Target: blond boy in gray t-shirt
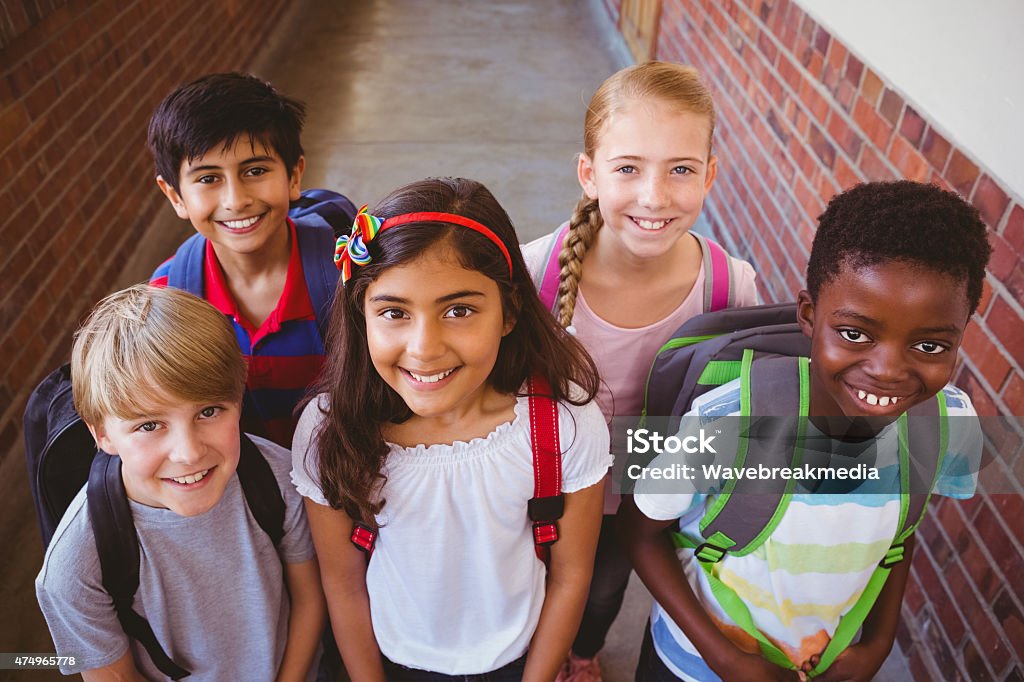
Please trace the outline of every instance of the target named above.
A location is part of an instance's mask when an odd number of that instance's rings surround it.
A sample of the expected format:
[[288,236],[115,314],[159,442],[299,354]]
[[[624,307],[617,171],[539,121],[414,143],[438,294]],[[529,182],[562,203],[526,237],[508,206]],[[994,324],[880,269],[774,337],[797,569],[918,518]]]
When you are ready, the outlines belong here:
[[[272,469],[285,503],[284,534],[277,548],[250,513],[236,473],[240,452],[239,415],[247,368],[224,317],[202,300],[178,290],[139,286],[114,294],[100,303],[76,335],[72,358],[72,376],[76,407],[102,450],[121,459],[121,473],[138,536],[140,577],[132,608],[149,622],[160,645],[173,661],[191,671],[191,680],[307,680],[313,677],[325,612],[315,556],[301,502],[289,481],[290,454],[284,449],[264,439],[252,438]],[[35,587],[59,656],[74,657],[75,663],[61,668],[65,674],[82,672],[84,680],[127,679],[164,679],[141,644],[124,633],[103,583],[84,488],[70,505],[49,546]]]

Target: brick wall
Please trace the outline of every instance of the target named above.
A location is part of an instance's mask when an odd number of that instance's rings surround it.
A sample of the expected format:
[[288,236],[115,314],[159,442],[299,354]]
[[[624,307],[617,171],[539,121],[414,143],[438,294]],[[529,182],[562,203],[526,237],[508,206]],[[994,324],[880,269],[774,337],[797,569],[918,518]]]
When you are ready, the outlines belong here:
[[67,358],[71,333],[84,311],[112,288],[119,273],[131,259],[158,207],[165,201],[154,186],[152,164],[145,147],[145,124],[158,101],[176,85],[210,71],[244,68],[264,42],[288,3],[283,0],[183,0],[159,3],[136,0],[11,0],[0,3],[0,456],[1,546],[20,548],[0,557],[0,598],[6,613],[21,613],[34,622],[0,619],[0,648],[10,651],[44,651],[50,644],[35,607],[31,580],[42,561],[22,455],[20,422],[27,394],[43,374]]
[[[1024,306],[1024,203],[984,169],[984,160],[957,146],[923,111],[915,110],[900,91],[789,0],[663,0],[657,58],[693,64],[704,73],[719,106],[718,152],[720,173],[706,211],[716,235],[736,254],[751,260],[759,272],[762,290],[768,300],[789,300],[800,287],[817,218],[832,195],[859,182],[906,177],[955,189],[977,206],[990,228],[994,251],[981,304],[965,340],[957,383],[968,391],[981,415],[1024,415],[1024,326],[1021,319]],[[898,639],[917,679],[1024,680],[1024,550],[1024,497],[982,494],[964,504],[945,499],[933,505],[921,530]],[[1024,478],[1024,456],[1017,447],[989,453],[996,460],[982,473],[982,490],[987,476],[998,475],[1014,480],[1017,487]]]
[[23,400],[36,379],[66,354],[70,331],[81,313],[106,292],[131,255],[162,198],[152,180],[152,164],[145,146],[145,126],[155,105],[175,85],[209,71],[242,68],[260,46],[286,3],[281,0],[259,0],[242,4],[232,0],[162,3],[74,0],[28,22],[28,12],[44,2],[25,0],[3,3],[2,41],[7,45],[0,55],[0,268],[3,276],[0,306],[0,452],[7,452],[16,441]]

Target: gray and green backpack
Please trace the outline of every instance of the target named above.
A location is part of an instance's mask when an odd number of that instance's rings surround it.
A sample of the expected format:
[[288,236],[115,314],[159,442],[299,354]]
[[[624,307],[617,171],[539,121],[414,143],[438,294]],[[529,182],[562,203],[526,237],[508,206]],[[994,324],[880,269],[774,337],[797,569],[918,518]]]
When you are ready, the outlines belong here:
[[[796,305],[790,303],[723,310],[698,316],[681,326],[657,353],[647,380],[643,417],[680,417],[688,411],[694,398],[737,378],[741,380],[741,436],[733,467],[800,467],[806,454],[804,440],[809,404],[809,342],[796,324]],[[728,555],[749,555],[764,543],[782,519],[798,481],[773,476],[767,479],[741,478],[727,481],[721,492],[714,497],[699,524],[703,542],[697,543],[679,533],[674,534],[675,547],[692,549],[721,607],[737,625],[757,640],[765,657],[784,668],[796,669],[788,657],[755,626],[749,610],[737,593],[717,578],[712,566]],[[892,567],[904,559],[904,544],[922,520],[949,442],[944,394],[940,391],[936,396],[912,408],[898,419],[900,486],[900,512],[897,534],[858,601],[845,613],[810,678],[820,674],[849,646],[874,604]]]

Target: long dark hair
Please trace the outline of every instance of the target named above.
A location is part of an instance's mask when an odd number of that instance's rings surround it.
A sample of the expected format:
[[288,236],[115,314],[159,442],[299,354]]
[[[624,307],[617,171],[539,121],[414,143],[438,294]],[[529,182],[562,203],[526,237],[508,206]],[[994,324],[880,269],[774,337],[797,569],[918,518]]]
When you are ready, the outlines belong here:
[[505,316],[516,320],[513,330],[501,339],[497,359],[487,381],[499,393],[519,395],[528,377],[539,374],[549,380],[553,399],[580,406],[592,400],[598,391],[598,369],[581,344],[559,327],[538,297],[519,248],[517,236],[508,216],[493,196],[480,182],[459,178],[430,178],[399,188],[382,200],[371,213],[382,219],[414,212],[446,212],[468,217],[490,228],[508,249],[512,263],[511,277],[506,259],[497,246],[486,237],[466,228],[437,222],[411,223],[382,231],[367,246],[372,261],[364,267],[355,266],[347,285],[339,285],[334,299],[326,347],[327,360],[317,390],[329,394],[325,418],[315,437],[319,456],[319,478],[324,495],[333,508],[344,510],[351,518],[371,525],[386,502],[379,493],[385,481],[382,469],[388,450],[380,428],[387,422],[400,423],[413,415],[399,395],[376,373],[369,354],[364,313],[364,300],[367,287],[389,268],[414,261],[432,247],[443,243],[465,268],[481,272],[498,284]]

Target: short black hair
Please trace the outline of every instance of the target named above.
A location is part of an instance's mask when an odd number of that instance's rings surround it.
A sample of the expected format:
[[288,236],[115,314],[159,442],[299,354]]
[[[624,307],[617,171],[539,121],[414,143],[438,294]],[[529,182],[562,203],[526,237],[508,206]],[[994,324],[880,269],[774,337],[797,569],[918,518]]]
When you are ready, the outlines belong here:
[[229,150],[239,136],[247,136],[252,144],[259,142],[275,151],[282,159],[290,176],[303,152],[300,137],[305,115],[305,104],[281,94],[270,84],[251,75],[233,72],[209,74],[176,89],[159,104],[150,121],[148,131],[148,145],[153,155],[157,174],[180,192],[180,164],[202,156],[218,144]]
[[981,298],[986,266],[991,253],[985,225],[977,209],[957,194],[934,185],[903,180],[860,184],[834,197],[820,217],[807,267],[807,288],[814,301],[822,286],[837,277],[843,267],[865,267],[892,260],[918,264],[966,282],[968,302],[973,313]]

